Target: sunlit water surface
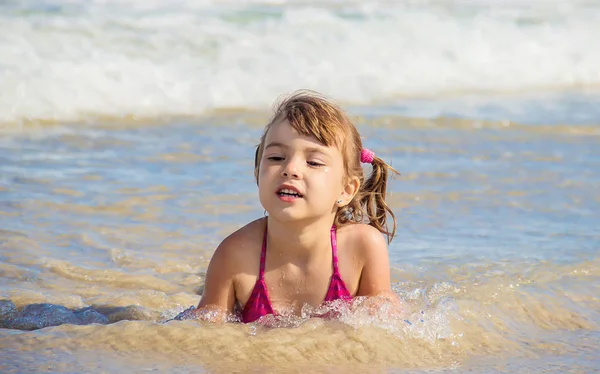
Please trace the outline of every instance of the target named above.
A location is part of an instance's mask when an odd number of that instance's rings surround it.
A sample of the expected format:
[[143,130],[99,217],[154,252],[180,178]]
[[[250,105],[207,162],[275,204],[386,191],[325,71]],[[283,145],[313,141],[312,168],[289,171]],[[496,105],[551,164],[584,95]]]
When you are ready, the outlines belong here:
[[[600,54],[596,48],[600,9],[594,2],[574,0],[521,1],[317,2],[277,1],[107,1],[28,0],[0,2],[0,298],[13,302],[0,301],[0,327],[0,349],[0,372],[328,372],[595,372],[600,365],[600,94]],[[354,308],[336,321],[292,317],[263,324],[214,324],[169,320],[200,300],[207,264],[216,246],[227,234],[263,214],[252,175],[254,149],[270,113],[265,110],[281,94],[307,86],[332,96],[350,110],[367,145],[403,174],[390,183],[388,201],[398,216],[398,235],[389,247],[394,289],[404,303],[401,312],[384,305],[375,316],[358,299]],[[14,314],[35,303],[50,303],[75,310],[93,306],[109,324],[63,325],[41,328],[48,315],[20,321]]]
[[[206,267],[213,250],[224,236],[262,213],[252,175],[253,152],[268,113],[247,114],[227,113],[214,117],[163,124],[115,123],[90,126],[52,126],[0,139],[1,174],[0,298],[11,299],[19,308],[32,303],[53,303],[75,309],[91,306],[104,312],[113,324],[79,326],[65,325],[33,331],[0,330],[1,361],[7,371],[142,371],[150,368],[165,371],[286,370],[290,371],[443,370],[511,371],[525,367],[535,371],[559,371],[574,367],[586,371],[598,366],[599,302],[600,129],[592,125],[522,125],[506,121],[491,122],[451,119],[411,119],[390,115],[356,115],[365,144],[403,173],[390,184],[389,202],[398,215],[398,235],[390,246],[394,288],[406,306],[401,316],[372,316],[359,307],[339,321],[293,320],[278,329],[242,324],[210,325],[189,321],[164,322],[199,301]],[[381,108],[363,108],[354,111],[377,113]]]

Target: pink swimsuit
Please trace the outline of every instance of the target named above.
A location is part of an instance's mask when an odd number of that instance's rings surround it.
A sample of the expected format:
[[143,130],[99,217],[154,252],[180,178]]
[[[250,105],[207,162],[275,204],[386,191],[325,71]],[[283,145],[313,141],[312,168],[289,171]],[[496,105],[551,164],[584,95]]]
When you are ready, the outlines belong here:
[[[265,226],[265,230],[261,252],[259,277],[257,280],[251,295],[246,304],[241,315],[243,323],[249,323],[254,321],[265,315],[271,314],[275,314],[268,296],[268,290],[264,279],[267,235],[267,229]],[[336,235],[336,228],[335,225],[331,228],[331,240],[333,264],[333,273],[331,277],[330,284],[324,302],[334,301],[338,299],[351,300],[352,297],[340,275],[338,268],[337,246]]]

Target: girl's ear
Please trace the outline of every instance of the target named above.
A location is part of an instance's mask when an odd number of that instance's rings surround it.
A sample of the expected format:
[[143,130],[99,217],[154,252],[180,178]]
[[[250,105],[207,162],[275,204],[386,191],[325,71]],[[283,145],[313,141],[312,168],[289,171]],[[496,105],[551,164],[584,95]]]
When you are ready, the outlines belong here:
[[354,197],[358,193],[360,186],[360,181],[358,177],[354,176],[349,178],[346,183],[342,192],[340,195],[340,199],[343,201],[343,205],[348,204]]

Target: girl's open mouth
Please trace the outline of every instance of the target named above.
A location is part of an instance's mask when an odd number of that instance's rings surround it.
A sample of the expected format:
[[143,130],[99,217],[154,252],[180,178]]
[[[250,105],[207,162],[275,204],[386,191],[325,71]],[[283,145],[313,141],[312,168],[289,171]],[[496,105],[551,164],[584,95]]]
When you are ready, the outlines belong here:
[[283,188],[284,189],[280,189],[277,193],[280,197],[284,197],[301,198],[303,197],[300,193],[296,191],[291,189]]

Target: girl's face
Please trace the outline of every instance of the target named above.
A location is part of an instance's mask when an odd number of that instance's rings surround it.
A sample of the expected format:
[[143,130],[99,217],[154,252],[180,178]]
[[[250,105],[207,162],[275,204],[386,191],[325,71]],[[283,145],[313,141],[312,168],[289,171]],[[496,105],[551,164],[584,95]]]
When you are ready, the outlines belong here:
[[315,138],[301,135],[288,124],[287,120],[271,125],[265,139],[263,155],[260,161],[259,178],[259,195],[261,203],[271,216],[284,221],[311,220],[322,218],[329,215],[333,218],[337,209],[336,200],[345,198],[344,187],[344,170],[342,154],[336,146],[327,147],[318,142]]

